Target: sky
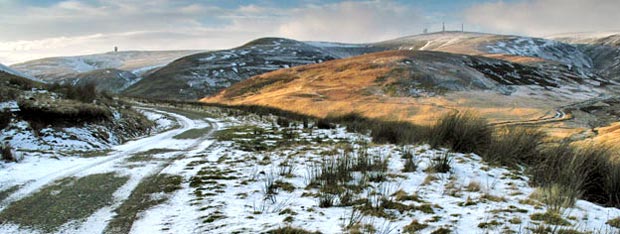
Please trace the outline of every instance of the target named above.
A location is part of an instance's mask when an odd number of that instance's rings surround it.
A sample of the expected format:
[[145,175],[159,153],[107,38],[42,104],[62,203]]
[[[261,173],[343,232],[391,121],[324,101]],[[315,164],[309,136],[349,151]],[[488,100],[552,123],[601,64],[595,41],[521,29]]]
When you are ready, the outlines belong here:
[[330,41],[355,43],[374,42],[421,33],[425,29],[439,32],[443,21],[449,29],[458,30],[464,23],[466,31],[535,36],[542,36],[572,32],[620,31],[620,1],[616,0],[362,0],[358,1],[308,0],[291,1],[283,0],[58,0],[0,0],[0,63],[8,65],[39,58],[57,56],[66,56],[107,52],[118,46],[120,50],[211,50],[235,47],[257,38],[270,36],[283,37],[306,41]]

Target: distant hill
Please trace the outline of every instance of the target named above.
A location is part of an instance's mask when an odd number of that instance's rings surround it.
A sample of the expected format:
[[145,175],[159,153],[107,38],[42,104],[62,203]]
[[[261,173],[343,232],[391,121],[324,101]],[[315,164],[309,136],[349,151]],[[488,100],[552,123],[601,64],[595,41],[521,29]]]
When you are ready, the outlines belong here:
[[64,84],[71,84],[77,86],[83,86],[87,85],[94,84],[97,90],[109,93],[118,93],[138,81],[140,78],[134,73],[117,69],[98,69],[100,70],[95,70],[78,74],[70,78],[63,79],[58,82]]
[[163,66],[176,59],[187,55],[199,52],[200,51],[126,51],[122,52],[111,52],[100,54],[78,56],[60,57],[45,58],[12,65],[11,68],[42,80],[50,81],[67,78],[83,72],[89,72],[95,70],[112,68],[122,70],[133,72],[142,72],[145,70]]
[[510,121],[554,114],[549,112],[556,106],[595,96],[605,92],[605,80],[595,76],[583,78],[582,75],[566,67],[550,66],[530,66],[497,59],[440,52],[415,51],[392,51],[376,53],[326,62],[321,64],[303,66],[266,73],[236,84],[212,97],[201,99],[205,102],[233,105],[258,105],[274,107],[319,116],[352,112],[359,112],[370,117],[386,118],[394,120],[409,120],[417,122],[431,122],[438,113],[471,108],[478,110],[495,121]]
[[609,79],[620,82],[620,33],[616,32],[606,32],[602,33],[584,33],[562,34],[549,37],[551,39],[574,44],[593,61],[593,71]]
[[142,80],[125,91],[126,95],[165,99],[177,99],[190,100],[213,94],[235,83],[253,76],[283,68],[357,56],[370,53],[392,50],[420,50],[439,51],[459,54],[476,55],[524,64],[544,64],[544,66],[562,66],[571,70],[579,70],[574,73],[582,78],[594,75],[589,71],[593,65],[590,57],[572,45],[547,39],[462,32],[443,32],[405,37],[376,43],[362,44],[353,44],[326,42],[302,42],[281,38],[263,38],[234,49],[202,53],[184,57],[148,75]]
[[600,45],[613,46],[620,46],[620,32],[592,32],[588,33],[571,33],[559,34],[546,37],[551,40],[561,41],[562,42],[572,44]]
[[2,64],[0,64],[0,72],[1,72],[15,76],[16,76],[29,79],[32,80],[36,80],[36,79],[32,77],[21,72],[17,71]]
[[[99,86],[98,89],[114,93],[118,93],[130,85],[134,83],[144,74],[164,66],[168,63],[176,59],[200,51],[127,51],[123,52],[112,52],[100,54],[77,56],[45,58],[12,65],[11,69],[18,71],[25,76],[51,83],[64,83],[70,81],[76,84],[81,84],[94,81]],[[103,72],[107,69],[113,69],[115,74],[123,74],[122,76],[110,75]],[[112,80],[104,79],[108,77]],[[81,79],[85,80],[77,82]]]
[[440,51],[461,54],[487,56],[515,62],[538,62],[543,61],[560,63],[568,66],[582,68],[590,68],[592,64],[591,60],[574,45],[548,39],[517,36],[476,33],[462,32],[445,32],[441,33],[436,33],[417,35],[390,40],[373,44],[373,46],[402,50],[421,50]]
[[336,56],[323,49],[298,41],[281,38],[261,38],[234,49],[215,51],[196,54],[181,58],[155,71],[124,91],[125,95],[162,99],[198,99],[214,93],[235,83],[246,79],[252,76],[279,69],[308,64],[319,63],[337,58]]

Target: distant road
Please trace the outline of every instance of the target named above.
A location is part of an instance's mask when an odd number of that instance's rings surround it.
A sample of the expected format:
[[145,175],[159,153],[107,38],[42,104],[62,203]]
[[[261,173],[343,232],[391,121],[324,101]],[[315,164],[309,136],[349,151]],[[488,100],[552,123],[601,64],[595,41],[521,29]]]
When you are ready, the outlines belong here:
[[546,123],[563,121],[567,120],[572,119],[572,115],[568,114],[565,113],[564,108],[566,107],[561,107],[563,108],[555,109],[556,113],[554,116],[550,117],[543,117],[536,119],[529,120],[515,121],[508,121],[493,123],[490,125],[495,126],[505,126],[526,125],[530,125]]

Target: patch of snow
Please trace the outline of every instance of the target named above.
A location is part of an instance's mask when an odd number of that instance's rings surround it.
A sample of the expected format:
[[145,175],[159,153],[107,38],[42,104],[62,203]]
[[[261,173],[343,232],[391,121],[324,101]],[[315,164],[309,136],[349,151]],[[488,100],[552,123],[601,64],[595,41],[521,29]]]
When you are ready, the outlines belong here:
[[321,48],[340,47],[341,48],[357,48],[366,47],[366,45],[359,44],[355,44],[337,43],[332,42],[314,41],[308,41],[304,43],[311,45],[312,46],[313,46]]
[[149,71],[160,68],[166,65],[167,64],[157,64],[159,65],[155,65],[138,68],[131,71],[131,73],[132,73],[137,76],[140,76]]
[[38,81],[42,81],[31,76],[15,70],[8,67],[2,64],[0,64],[0,70],[1,72],[5,72],[9,74],[17,76],[26,78],[31,80]]
[[19,107],[16,101],[8,101],[4,102],[0,102],[0,111],[7,111],[14,112],[19,111]]
[[538,57],[544,59],[583,68],[592,68],[592,63],[591,59],[574,46],[555,41],[537,38],[521,37],[508,37],[507,39],[498,41],[494,44],[489,44],[484,47],[489,51],[487,52],[493,53],[515,55],[519,56]]

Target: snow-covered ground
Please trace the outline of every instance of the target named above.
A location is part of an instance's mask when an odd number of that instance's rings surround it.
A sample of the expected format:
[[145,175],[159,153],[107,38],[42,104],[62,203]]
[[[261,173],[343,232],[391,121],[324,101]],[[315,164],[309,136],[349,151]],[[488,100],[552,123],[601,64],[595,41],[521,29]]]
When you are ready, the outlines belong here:
[[[30,155],[34,154],[51,155],[66,154],[66,152],[84,152],[98,150],[108,150],[113,147],[122,143],[123,137],[114,132],[110,131],[110,127],[95,123],[87,123],[70,127],[60,128],[46,127],[35,133],[27,121],[23,120],[13,120],[7,128],[0,130],[0,141],[8,143],[12,147],[21,153],[25,153]],[[171,128],[175,123],[166,115],[150,111],[141,111],[150,119],[156,122],[155,132],[159,132]],[[20,109],[15,101],[9,101],[0,103],[0,110],[6,109],[15,111]],[[115,118],[120,121],[120,113],[114,111]]]
[[[521,172],[487,166],[476,154],[451,154],[451,170],[445,173],[436,173],[429,169],[434,159],[445,154],[445,150],[434,150],[425,145],[398,146],[387,144],[373,144],[367,135],[348,132],[343,128],[329,129],[303,129],[300,122],[290,129],[279,127],[273,117],[243,116],[213,116],[190,119],[179,114],[152,109],[144,109],[151,119],[158,119],[159,124],[170,126],[176,124],[162,117],[171,116],[181,127],[118,146],[105,156],[92,158],[62,157],[58,159],[34,157],[17,164],[3,164],[4,169],[0,171],[0,189],[22,184],[20,188],[0,204],[0,209],[58,179],[73,176],[81,177],[98,173],[112,172],[130,177],[128,181],[114,193],[114,202],[92,214],[86,219],[61,226],[59,233],[100,233],[114,217],[115,211],[130,195],[132,190],[146,177],[157,173],[181,176],[183,179],[179,189],[169,194],[152,194],[152,197],[167,197],[164,202],[139,213],[131,228],[131,233],[259,233],[281,227],[296,227],[324,233],[345,233],[357,228],[364,230],[374,229],[377,233],[403,233],[415,219],[422,234],[443,228],[459,233],[499,233],[507,230],[522,233],[544,222],[534,220],[549,209],[529,196],[535,191]],[[351,176],[341,188],[350,191],[348,198],[340,195],[331,196],[313,182],[318,168],[326,162],[336,162],[341,159],[348,154],[354,161],[366,154],[373,163],[386,162],[386,168],[366,171],[351,171]],[[605,223],[609,220],[620,216],[620,209],[606,208],[581,200],[574,207],[562,210],[562,218],[570,224],[559,228],[607,233],[618,231]],[[168,149],[164,152],[154,153],[151,161],[133,162],[127,159],[153,149]],[[1,233],[35,232],[6,223],[0,226]],[[183,139],[174,137],[207,127],[213,129],[198,137]],[[410,152],[417,167],[405,173],[406,152]],[[333,206],[326,206],[322,198],[331,197]]]
[[[29,155],[22,161],[18,163],[2,163],[0,173],[0,192],[15,186],[20,187],[0,203],[0,211],[5,209],[12,203],[64,178],[75,177],[83,177],[94,174],[111,172],[131,177],[127,183],[114,193],[114,199],[115,203],[100,210],[83,222],[67,224],[60,229],[58,233],[93,233],[94,229],[101,233],[102,229],[113,216],[113,208],[118,205],[129,196],[131,192],[143,178],[164,167],[163,163],[146,164],[141,167],[125,167],[128,158],[150,150],[164,148],[175,152],[159,155],[164,158],[173,157],[188,150],[200,150],[204,148],[207,141],[197,139],[191,140],[174,139],[174,136],[191,129],[209,127],[212,123],[201,120],[191,120],[181,115],[145,108],[141,111],[160,125],[159,129],[168,129],[175,124],[181,127],[151,136],[135,140],[112,148],[110,152],[103,156],[95,157],[85,157],[69,156],[57,157]],[[39,232],[28,227],[20,227],[14,224],[5,224],[0,227],[0,233],[10,233]]]
[[[157,233],[164,229],[168,233],[257,233],[280,227],[291,226],[324,233],[342,233],[353,215],[358,224],[369,224],[382,233],[402,233],[404,228],[414,220],[427,225],[420,233],[428,233],[443,227],[458,233],[494,233],[509,229],[517,232],[529,227],[533,228],[542,222],[532,220],[531,216],[536,213],[543,214],[548,209],[542,204],[529,198],[535,189],[528,185],[528,179],[520,173],[499,168],[492,168],[481,162],[481,157],[470,154],[454,154],[451,171],[447,173],[426,173],[432,159],[445,152],[438,150],[433,150],[426,146],[405,146],[408,151],[413,152],[418,163],[417,171],[402,172],[404,166],[403,147],[392,145],[369,145],[366,149],[371,156],[388,160],[387,181],[370,182],[366,188],[352,196],[356,199],[365,199],[379,203],[383,198],[412,207],[430,207],[431,211],[413,208],[407,211],[385,210],[393,217],[387,218],[361,214],[351,206],[339,206],[339,199],[335,198],[334,207],[319,208],[319,190],[309,186],[310,174],[318,163],[333,156],[325,156],[326,152],[337,150],[342,151],[343,144],[353,146],[357,152],[369,140],[366,136],[348,133],[342,128],[330,130],[313,130],[311,134],[299,130],[300,138],[314,139],[321,138],[323,142],[334,141],[330,144],[312,143],[279,149],[275,151],[259,153],[240,150],[237,142],[216,142],[204,156],[177,162],[168,168],[168,173],[179,173],[191,182],[200,177],[201,170],[226,175],[221,178],[203,180],[204,185],[186,185],[166,203],[146,212],[133,228],[131,233]],[[620,210],[613,208],[604,208],[585,201],[578,201],[576,207],[564,210],[563,216],[572,226],[559,227],[580,230],[615,230],[605,222],[620,215]],[[279,181],[294,187],[289,191],[280,188],[272,198],[266,192],[266,184],[270,181]],[[271,128],[270,123],[246,122],[232,125],[251,124],[267,129]],[[399,200],[398,193],[417,197],[417,201]],[[293,169],[291,175],[282,175],[286,164]],[[358,183],[362,175],[354,173],[353,183]],[[186,165],[196,165],[188,170]]]

